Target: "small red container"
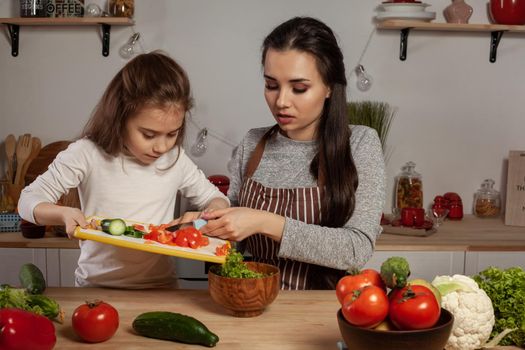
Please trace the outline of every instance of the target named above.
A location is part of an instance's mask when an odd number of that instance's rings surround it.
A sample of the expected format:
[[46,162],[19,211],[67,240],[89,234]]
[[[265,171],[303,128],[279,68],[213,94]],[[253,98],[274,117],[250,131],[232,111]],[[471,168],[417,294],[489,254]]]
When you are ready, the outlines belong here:
[[22,234],[25,238],[32,238],[30,239],[39,238],[43,238],[45,235],[46,230],[46,226],[40,226],[24,220],[22,220],[20,224],[20,230]]
[[401,225],[408,227],[420,227],[424,225],[425,217],[425,212],[423,208],[403,208],[401,211]]
[[489,7],[489,11],[491,18],[493,22],[498,24],[515,25],[521,25],[525,24],[525,0],[490,0]]
[[208,177],[208,180],[212,183],[225,195],[227,195],[228,189],[229,189],[230,181],[228,177],[224,175],[212,175]]

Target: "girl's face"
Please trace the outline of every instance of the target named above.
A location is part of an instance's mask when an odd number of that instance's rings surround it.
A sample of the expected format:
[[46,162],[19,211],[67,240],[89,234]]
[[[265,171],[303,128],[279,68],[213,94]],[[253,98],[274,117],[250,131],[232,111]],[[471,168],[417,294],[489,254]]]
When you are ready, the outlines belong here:
[[291,139],[302,141],[314,139],[322,112],[325,100],[330,94],[330,89],[323,81],[317,68],[314,56],[308,53],[295,50],[277,51],[273,49],[269,49],[266,54],[264,67],[265,87],[265,97],[268,105],[281,130]]
[[136,158],[138,162],[147,165],[152,163],[165,153],[171,150],[176,143],[179,132],[183,126],[184,118],[185,114],[183,109],[178,106],[174,106],[163,109],[155,108],[157,107],[146,106],[141,109],[132,117],[128,119],[125,128],[124,144],[129,154]]

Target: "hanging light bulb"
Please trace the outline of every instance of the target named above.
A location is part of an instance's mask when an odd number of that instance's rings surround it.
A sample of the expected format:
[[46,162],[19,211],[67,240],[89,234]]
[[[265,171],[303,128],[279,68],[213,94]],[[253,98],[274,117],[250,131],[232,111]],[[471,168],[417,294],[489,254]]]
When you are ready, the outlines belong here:
[[193,156],[199,157],[203,155],[206,151],[208,146],[207,138],[207,134],[208,132],[206,128],[203,128],[199,133],[196,143],[194,143],[191,149],[191,152]]
[[355,69],[355,72],[357,77],[357,81],[356,85],[359,90],[365,92],[363,91],[367,91],[371,88],[373,80],[371,76],[366,72],[363,66],[364,65],[359,64]]
[[130,38],[127,43],[122,46],[119,51],[120,56],[126,59],[127,59],[131,58],[134,54],[134,47],[136,43],[139,39],[140,37],[140,33],[134,33]]

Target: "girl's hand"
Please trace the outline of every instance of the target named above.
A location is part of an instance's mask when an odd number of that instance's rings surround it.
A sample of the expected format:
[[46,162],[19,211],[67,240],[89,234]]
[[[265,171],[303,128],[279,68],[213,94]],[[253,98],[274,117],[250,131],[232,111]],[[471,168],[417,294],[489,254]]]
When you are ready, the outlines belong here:
[[62,220],[65,226],[66,233],[70,239],[75,237],[73,235],[76,228],[78,226],[85,228],[89,225],[83,213],[78,208],[66,207],[62,207]]
[[201,212],[185,212],[183,215],[176,219],[175,219],[168,223],[169,226],[171,226],[183,223],[190,223],[194,220],[198,220],[201,216]]
[[201,232],[207,235],[229,240],[234,241],[240,241],[256,233],[261,233],[277,241],[281,239],[284,226],[284,217],[269,212],[243,207],[234,207],[236,208],[216,209],[210,212],[203,213],[202,218],[208,220],[207,224],[200,228]]

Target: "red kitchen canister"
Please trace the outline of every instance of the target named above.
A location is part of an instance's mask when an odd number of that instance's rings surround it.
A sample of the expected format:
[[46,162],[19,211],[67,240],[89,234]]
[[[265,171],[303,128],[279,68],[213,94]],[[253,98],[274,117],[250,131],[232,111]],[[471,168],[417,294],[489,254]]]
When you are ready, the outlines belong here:
[[463,206],[461,197],[456,193],[452,192],[448,192],[443,195],[443,196],[448,202],[448,207],[449,211],[448,215],[448,219],[453,220],[461,220],[463,217]]
[[525,0],[490,0],[489,7],[489,11],[491,18],[493,22],[498,24],[515,25],[521,25],[525,24]]
[[230,180],[227,176],[223,175],[212,175],[208,177],[208,180],[213,184],[226,196],[229,188]]

